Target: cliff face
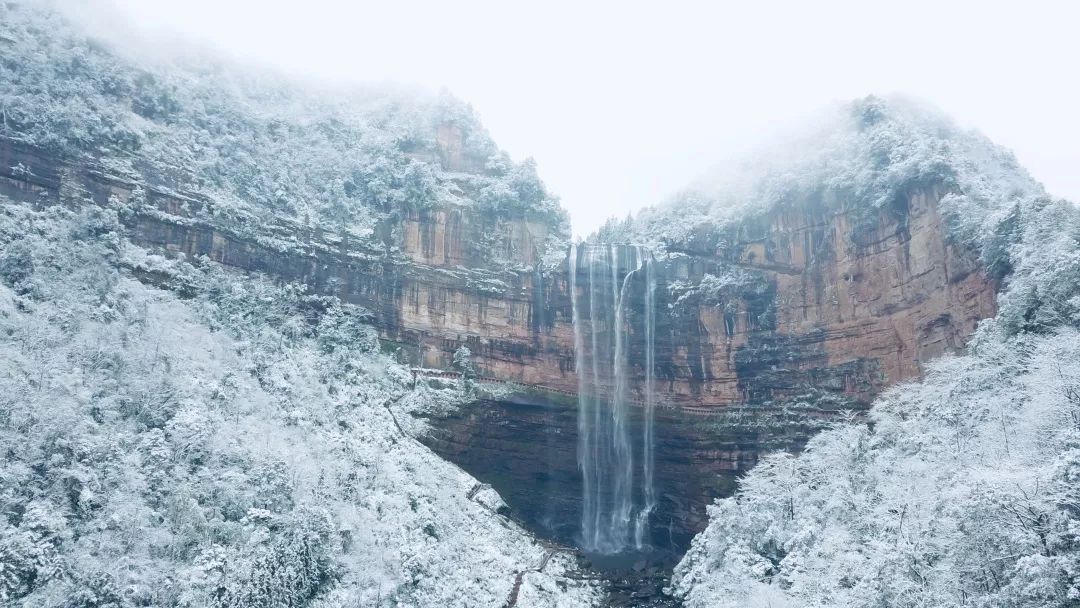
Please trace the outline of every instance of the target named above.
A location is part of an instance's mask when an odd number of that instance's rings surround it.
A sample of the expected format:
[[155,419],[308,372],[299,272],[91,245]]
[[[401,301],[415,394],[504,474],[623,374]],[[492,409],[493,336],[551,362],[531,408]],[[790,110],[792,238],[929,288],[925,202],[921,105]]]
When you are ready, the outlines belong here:
[[[942,186],[916,190],[871,213],[837,210],[839,205],[818,202],[781,209],[728,226],[707,247],[694,244],[658,262],[661,283],[656,330],[657,389],[662,406],[656,422],[657,503],[650,544],[678,552],[704,524],[706,504],[733,491],[737,478],[771,450],[797,450],[840,409],[863,407],[887,385],[918,376],[929,359],[962,348],[980,320],[995,314],[995,287],[971,252],[951,243],[938,204],[945,192]],[[581,514],[581,479],[578,471],[576,401],[533,395],[477,403],[438,422],[428,445],[482,478],[490,480],[532,527],[572,543]],[[531,327],[535,349],[516,361],[499,352],[499,377],[573,393],[575,388],[567,265],[557,274],[532,284],[542,286],[540,323]],[[634,328],[643,304],[630,301],[629,363],[637,384],[632,398],[641,399],[645,340]],[[710,297],[684,297],[714,277],[740,273],[742,284]],[[632,437],[640,436],[640,419],[635,414],[630,422]],[[496,350],[475,350],[489,366]],[[625,261],[632,257],[622,250],[612,257]]]
[[[859,406],[890,383],[917,376],[924,361],[962,347],[978,321],[995,313],[995,289],[971,254],[949,243],[939,205],[943,187],[916,190],[871,214],[837,211],[840,205],[809,201],[739,221],[658,261],[659,288],[656,345],[658,403],[669,406],[658,421],[658,478],[662,479],[657,517],[667,538],[653,542],[681,546],[704,525],[704,504],[731,491],[735,477],[754,465],[761,451],[799,448],[832,408]],[[94,163],[63,158],[7,139],[0,146],[0,193],[41,204],[81,204],[86,201],[121,209],[135,242],[308,284],[369,308],[383,340],[410,360],[427,367],[448,368],[458,347],[467,346],[483,376],[563,393],[577,392],[567,261],[555,267],[540,264],[552,227],[522,214],[478,214],[460,206],[400,212],[377,228],[382,242],[348,240],[301,226],[259,226],[247,234],[199,217],[205,199],[178,188],[137,183]],[[514,397],[504,402],[484,402],[436,423],[429,445],[482,478],[490,479],[531,524],[570,541],[578,507],[575,412],[571,402]],[[693,292],[713,276],[741,272],[740,287],[709,296]],[[642,341],[629,340],[632,376],[644,379]],[[454,131],[440,132],[443,162],[456,162]],[[781,404],[799,402],[794,416]]]
[[[994,314],[995,285],[981,270],[973,254],[950,243],[938,205],[945,187],[932,185],[899,196],[893,204],[870,212],[844,211],[835,201],[809,200],[744,219],[658,259],[659,284],[656,344],[657,402],[664,408],[657,422],[657,476],[660,482],[654,545],[680,547],[705,524],[704,505],[732,490],[735,478],[769,449],[798,449],[835,407],[858,407],[890,383],[917,376],[927,359],[962,347],[980,320]],[[370,309],[383,341],[422,367],[448,368],[458,347],[467,345],[482,376],[541,389],[532,396],[483,402],[436,423],[428,444],[479,477],[494,483],[526,520],[560,538],[572,540],[580,501],[573,402],[550,394],[577,392],[568,267],[541,264],[555,227],[519,212],[489,213],[454,206],[392,212],[376,229],[379,239],[360,241],[286,222],[243,231],[221,225],[198,212],[209,201],[174,184],[139,181],[91,162],[63,158],[7,139],[0,144],[0,193],[39,204],[96,204],[118,208],[137,243],[309,284]],[[466,168],[454,129],[438,131],[439,159],[446,167]],[[639,397],[644,373],[641,340],[630,336],[630,367]],[[734,272],[741,273],[737,288],[701,295],[701,285]]]
[[698,305],[672,331],[670,354],[675,380],[670,386],[671,401],[698,406],[725,405],[790,398],[814,390],[843,394],[863,404],[890,383],[917,376],[928,359],[961,349],[979,321],[995,313],[995,286],[981,270],[974,254],[951,245],[938,203],[945,192],[940,186],[907,193],[889,207],[861,217],[820,202],[776,210],[728,228],[723,252],[686,251],[693,259],[675,272],[690,278],[727,266],[750,270],[763,285],[749,297],[727,299],[726,306]]
[[[90,203],[116,209],[131,231],[132,241],[176,254],[203,257],[240,270],[260,272],[286,280],[303,282],[369,309],[383,339],[415,363],[429,367],[448,368],[455,350],[462,345],[470,345],[483,372],[501,378],[538,382],[552,375],[529,373],[551,360],[542,351],[565,348],[552,341],[573,345],[565,322],[557,327],[542,318],[536,299],[537,274],[523,269],[538,264],[547,241],[559,228],[514,210],[495,215],[461,207],[392,210],[375,229],[376,239],[355,239],[281,218],[275,224],[239,227],[215,220],[202,211],[214,202],[202,194],[185,188],[183,182],[118,173],[90,159],[75,159],[12,140],[0,139],[0,193],[39,205],[60,204],[73,206]],[[459,166],[460,131],[439,129],[440,154],[448,166]],[[552,364],[558,376],[559,361]],[[562,357],[572,357],[572,347]]]
[[[908,193],[890,207],[859,218],[822,202],[776,210],[725,228],[721,247],[692,245],[668,255],[660,265],[661,283],[694,286],[706,276],[744,269],[754,285],[713,300],[678,298],[677,290],[661,290],[657,338],[657,369],[662,402],[699,409],[789,398],[817,390],[846,395],[863,404],[888,384],[919,375],[922,362],[963,346],[979,320],[993,315],[995,287],[980,269],[974,255],[949,243],[938,203],[945,189],[932,187]],[[130,204],[138,187],[147,202],[127,217],[135,241],[188,255],[202,255],[226,265],[308,283],[371,309],[384,340],[401,348],[403,354],[424,367],[449,368],[454,350],[466,344],[483,376],[568,392],[576,392],[568,266],[542,268],[541,259],[553,227],[523,214],[487,214],[464,208],[402,210],[378,227],[384,242],[354,241],[299,225],[260,226],[246,235],[198,217],[202,196],[131,181],[90,163],[68,161],[28,146],[5,140],[0,147],[0,186],[10,197],[73,205],[87,199],[104,206]],[[453,159],[453,139],[439,137]],[[289,247],[273,236],[290,234]]]
[[[724,248],[691,247],[668,255],[659,265],[662,284],[698,285],[704,277],[744,270],[752,284],[713,300],[679,298],[678,289],[661,290],[657,337],[657,372],[664,403],[698,409],[787,399],[817,391],[845,396],[864,404],[886,385],[917,376],[928,359],[962,348],[978,321],[994,314],[996,287],[982,270],[974,254],[950,243],[938,203],[946,190],[935,186],[910,192],[893,205],[862,218],[823,203],[778,210],[725,228]],[[420,361],[430,367],[446,367],[456,347],[467,344],[484,376],[565,392],[577,391],[567,262],[553,272],[518,272],[511,288],[496,294],[429,271],[481,264],[482,252],[467,253],[463,235],[477,218],[441,212],[408,218],[404,250],[425,269],[396,306],[400,321],[386,327],[385,337],[417,349]],[[512,221],[507,224],[525,266],[537,265],[536,255],[528,253],[544,226]],[[644,375],[641,356],[632,357],[639,381]]]

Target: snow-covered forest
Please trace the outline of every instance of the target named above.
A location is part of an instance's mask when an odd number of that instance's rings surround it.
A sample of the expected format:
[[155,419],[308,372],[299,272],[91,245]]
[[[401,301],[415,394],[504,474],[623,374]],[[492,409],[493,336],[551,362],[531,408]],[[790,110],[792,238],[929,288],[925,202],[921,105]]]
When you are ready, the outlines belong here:
[[[673,588],[692,607],[872,606],[907,607],[941,606],[1060,607],[1080,605],[1080,235],[1080,211],[1069,202],[1051,198],[1004,152],[977,134],[961,131],[940,117],[913,110],[906,102],[871,99],[851,105],[852,113],[815,148],[822,154],[779,162],[747,182],[747,203],[784,204],[784,192],[816,192],[858,205],[887,202],[897,188],[909,188],[927,174],[944,176],[953,190],[942,202],[953,241],[975,247],[990,274],[1003,281],[996,317],[981,324],[966,354],[933,361],[924,380],[894,387],[877,399],[867,418],[839,424],[815,437],[800,456],[777,454],[760,463],[742,480],[737,495],[710,506],[710,522],[674,573]],[[713,222],[724,205],[702,195],[704,222]],[[647,225],[668,212],[661,207],[642,218]]]
[[[249,237],[267,240],[266,225],[282,224],[327,230],[360,243],[378,241],[377,223],[410,210],[449,205],[472,206],[492,212],[515,212],[541,218],[560,227],[564,238],[570,233],[567,216],[541,182],[531,159],[517,164],[497,148],[469,106],[454,97],[397,85],[333,88],[291,81],[267,70],[229,64],[206,51],[189,54],[143,53],[88,34],[63,13],[48,8],[48,1],[0,2],[0,135],[68,154],[88,154],[117,174],[140,178],[157,188],[200,192],[210,200],[196,216]],[[439,127],[461,134],[460,150],[440,164]],[[296,246],[280,235],[277,248]]]
[[[432,408],[451,407],[468,397],[468,386],[414,387],[408,370],[381,353],[363,311],[302,288],[231,274],[210,263],[169,261],[129,244],[114,212],[90,206],[76,212],[53,206],[40,212],[0,198],[0,454],[0,601],[10,606],[498,606],[510,595],[517,572],[528,572],[542,563],[547,550],[498,512],[502,500],[465,473],[434,455],[412,437],[421,423],[412,416]],[[538,573],[526,573],[519,594],[522,605],[589,605],[594,595],[589,584],[560,576],[575,565],[560,552]],[[152,274],[169,289],[154,288],[132,278]]]

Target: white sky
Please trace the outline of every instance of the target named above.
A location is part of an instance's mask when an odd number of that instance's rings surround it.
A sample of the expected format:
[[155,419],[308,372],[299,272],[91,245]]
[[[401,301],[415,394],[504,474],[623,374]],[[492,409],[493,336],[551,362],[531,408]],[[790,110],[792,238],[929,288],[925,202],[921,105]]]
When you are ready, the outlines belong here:
[[895,2],[651,2],[516,2],[388,1],[377,3],[316,0],[277,2],[270,0],[99,0],[113,2],[153,31],[176,30],[242,59],[271,64],[287,72],[336,81],[392,80],[445,88],[473,104],[498,144],[516,158],[535,157],[542,177],[572,215],[575,233],[586,234],[607,218],[658,203],[720,161],[735,156],[777,128],[832,101],[897,91],[924,98],[1015,151],[1021,162],[1055,194],[1080,202],[1080,11],[1073,2],[961,2],[900,0]]

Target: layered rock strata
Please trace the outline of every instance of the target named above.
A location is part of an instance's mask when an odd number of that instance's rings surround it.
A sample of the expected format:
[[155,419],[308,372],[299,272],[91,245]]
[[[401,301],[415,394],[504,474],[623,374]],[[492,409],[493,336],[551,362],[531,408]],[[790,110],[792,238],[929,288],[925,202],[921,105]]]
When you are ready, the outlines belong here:
[[[908,193],[893,206],[861,217],[820,201],[762,214],[726,228],[723,247],[690,247],[669,254],[658,270],[661,283],[688,282],[737,267],[755,273],[759,286],[723,301],[682,305],[661,288],[656,340],[658,387],[666,404],[702,408],[778,399],[815,390],[846,394],[863,403],[889,383],[916,376],[929,358],[961,348],[979,320],[993,315],[995,290],[971,253],[951,245],[937,203],[945,191],[932,187]],[[534,386],[575,392],[568,265],[542,268],[541,261],[552,227],[523,216],[482,214],[465,207],[401,211],[379,228],[385,238],[354,242],[300,225],[259,226],[246,235],[198,217],[205,196],[128,180],[90,162],[65,160],[17,142],[0,141],[0,191],[12,197],[43,203],[116,205],[129,202],[138,187],[147,201],[128,220],[135,242],[289,280],[303,281],[371,309],[382,337],[420,365],[447,368],[457,347],[468,345],[482,376]],[[484,248],[494,242],[504,249],[497,252]],[[513,265],[492,263],[492,259],[511,260]]]
[[[704,524],[704,504],[730,491],[734,479],[768,449],[799,449],[824,411],[864,404],[886,385],[918,375],[928,359],[963,347],[979,320],[994,315],[996,287],[971,253],[952,244],[938,206],[944,187],[925,186],[902,195],[886,208],[867,209],[842,201],[807,200],[754,215],[658,256],[655,344],[657,422],[656,475],[662,482],[653,542],[678,548]],[[429,444],[502,492],[528,521],[570,541],[580,499],[573,406],[552,395],[577,391],[568,263],[550,263],[556,228],[523,212],[483,213],[467,206],[392,210],[370,239],[358,240],[288,222],[237,229],[209,219],[199,211],[211,201],[167,175],[125,176],[91,160],[65,158],[13,140],[0,140],[0,193],[38,205],[91,203],[119,208],[135,242],[171,253],[205,257],[234,268],[302,282],[368,308],[385,344],[419,366],[448,369],[458,347],[467,346],[482,377],[522,385],[528,396],[480,403],[437,423]],[[644,337],[629,334],[630,400],[642,398]],[[460,135],[448,128],[437,133],[443,167],[474,171],[460,154]],[[737,288],[704,295],[702,284],[738,272]],[[628,302],[629,323],[641,312],[642,303]]]

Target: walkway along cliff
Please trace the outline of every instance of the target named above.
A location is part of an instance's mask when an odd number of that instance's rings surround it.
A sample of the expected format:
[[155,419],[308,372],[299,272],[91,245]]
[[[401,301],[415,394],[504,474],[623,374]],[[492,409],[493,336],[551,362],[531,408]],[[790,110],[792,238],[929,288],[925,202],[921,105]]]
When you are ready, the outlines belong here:
[[[719,234],[653,254],[624,244],[593,244],[573,251],[552,224],[521,210],[491,214],[453,206],[392,210],[371,241],[356,242],[328,232],[285,222],[237,231],[198,212],[211,201],[171,175],[120,175],[90,159],[66,157],[12,140],[0,140],[0,194],[38,204],[123,206],[132,239],[139,244],[307,284],[368,308],[386,347],[424,368],[450,368],[454,351],[467,345],[480,375],[528,387],[509,399],[479,402],[435,423],[428,445],[498,489],[523,519],[556,538],[581,542],[582,522],[598,515],[596,500],[626,508],[626,529],[605,530],[584,545],[599,548],[616,533],[628,543],[678,549],[705,524],[704,507],[713,497],[731,492],[733,480],[766,450],[800,448],[808,436],[838,410],[862,407],[888,384],[917,376],[925,360],[962,348],[979,320],[993,315],[996,286],[982,271],[974,254],[950,244],[937,203],[948,192],[943,184],[924,184],[872,213],[847,211],[841,201],[810,199],[731,224]],[[626,437],[635,452],[634,483],[598,493],[581,485],[594,482],[595,461],[579,463],[579,444],[614,454]],[[461,133],[450,126],[439,129],[437,162],[464,175],[481,169],[461,156]],[[581,427],[578,408],[604,400],[626,405],[617,418]],[[602,319],[608,332],[575,333],[574,312],[594,323]],[[611,345],[582,350],[581,341],[612,337]],[[635,530],[638,516],[650,521],[646,530]],[[603,250],[605,261],[581,261]],[[596,383],[579,377],[596,373]]]

